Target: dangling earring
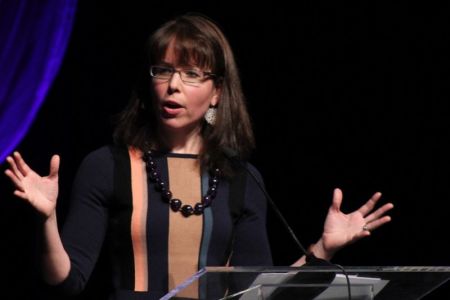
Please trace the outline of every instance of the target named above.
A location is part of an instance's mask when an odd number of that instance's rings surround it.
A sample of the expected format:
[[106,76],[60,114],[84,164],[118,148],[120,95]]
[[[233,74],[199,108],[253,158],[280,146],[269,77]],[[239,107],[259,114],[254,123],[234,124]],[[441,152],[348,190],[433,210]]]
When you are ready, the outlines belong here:
[[205,121],[209,124],[209,125],[214,126],[216,122],[217,108],[213,106],[212,106],[210,107],[209,107],[205,115],[204,116]]

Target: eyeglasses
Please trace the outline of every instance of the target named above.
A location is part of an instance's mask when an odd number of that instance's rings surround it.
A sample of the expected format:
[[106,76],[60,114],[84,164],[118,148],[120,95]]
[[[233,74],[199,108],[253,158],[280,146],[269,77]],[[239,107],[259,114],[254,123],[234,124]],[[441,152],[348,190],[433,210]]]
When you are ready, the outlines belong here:
[[166,66],[150,66],[150,75],[154,78],[160,81],[166,81],[170,80],[175,73],[179,73],[181,79],[184,83],[194,85],[200,84],[205,81],[212,77],[215,77],[216,75],[210,72],[206,72],[195,68],[182,68],[176,69],[172,67]]

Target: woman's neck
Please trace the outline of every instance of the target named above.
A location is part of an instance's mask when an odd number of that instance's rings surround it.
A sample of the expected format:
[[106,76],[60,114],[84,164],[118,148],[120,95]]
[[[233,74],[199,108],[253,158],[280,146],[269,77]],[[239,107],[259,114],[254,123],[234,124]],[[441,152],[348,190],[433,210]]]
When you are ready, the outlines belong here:
[[170,151],[170,152],[182,154],[199,154],[203,146],[203,139],[200,133],[200,129],[197,129],[186,132],[182,132],[173,130],[165,130],[160,133],[160,135],[166,146]]

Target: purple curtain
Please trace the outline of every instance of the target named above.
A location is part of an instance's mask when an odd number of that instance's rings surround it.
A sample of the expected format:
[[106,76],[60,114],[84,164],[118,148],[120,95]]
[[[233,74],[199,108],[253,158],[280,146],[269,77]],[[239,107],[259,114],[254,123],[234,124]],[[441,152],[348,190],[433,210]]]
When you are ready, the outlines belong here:
[[55,77],[61,64],[70,35],[75,15],[77,0],[0,0],[0,163],[4,161],[5,157],[12,152],[27,132]]

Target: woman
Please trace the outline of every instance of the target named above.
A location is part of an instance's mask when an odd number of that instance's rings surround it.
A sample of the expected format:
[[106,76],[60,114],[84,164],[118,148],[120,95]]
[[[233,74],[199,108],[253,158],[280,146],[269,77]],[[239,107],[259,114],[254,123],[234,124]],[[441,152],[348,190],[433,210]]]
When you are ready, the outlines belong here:
[[[80,167],[74,183],[70,211],[60,236],[58,231],[55,207],[57,202],[59,157],[55,155],[51,160],[50,174],[43,178],[28,167],[18,152],[7,158],[11,167],[5,173],[16,185],[15,195],[29,202],[43,217],[43,268],[45,281],[69,293],[78,293],[83,290],[104,243],[108,247],[112,269],[112,299],[134,299],[140,295],[144,299],[157,299],[204,266],[237,265],[241,266],[270,265],[272,261],[265,226],[266,202],[264,196],[253,179],[246,176],[242,169],[231,164],[224,153],[224,149],[232,149],[243,162],[253,148],[253,136],[235,61],[228,42],[218,27],[204,16],[184,15],[166,23],[152,34],[148,43],[148,60],[127,107],[121,115],[115,134],[115,145],[102,147],[87,156]],[[360,209],[348,215],[339,212],[343,194],[337,188],[326,220],[322,237],[308,249],[317,257],[329,260],[338,249],[363,237],[390,220],[384,213],[393,207],[388,203],[371,213],[381,195],[377,193]],[[198,297],[198,287],[194,285],[181,294],[187,297]],[[301,265],[306,261],[303,256],[294,265]]]

